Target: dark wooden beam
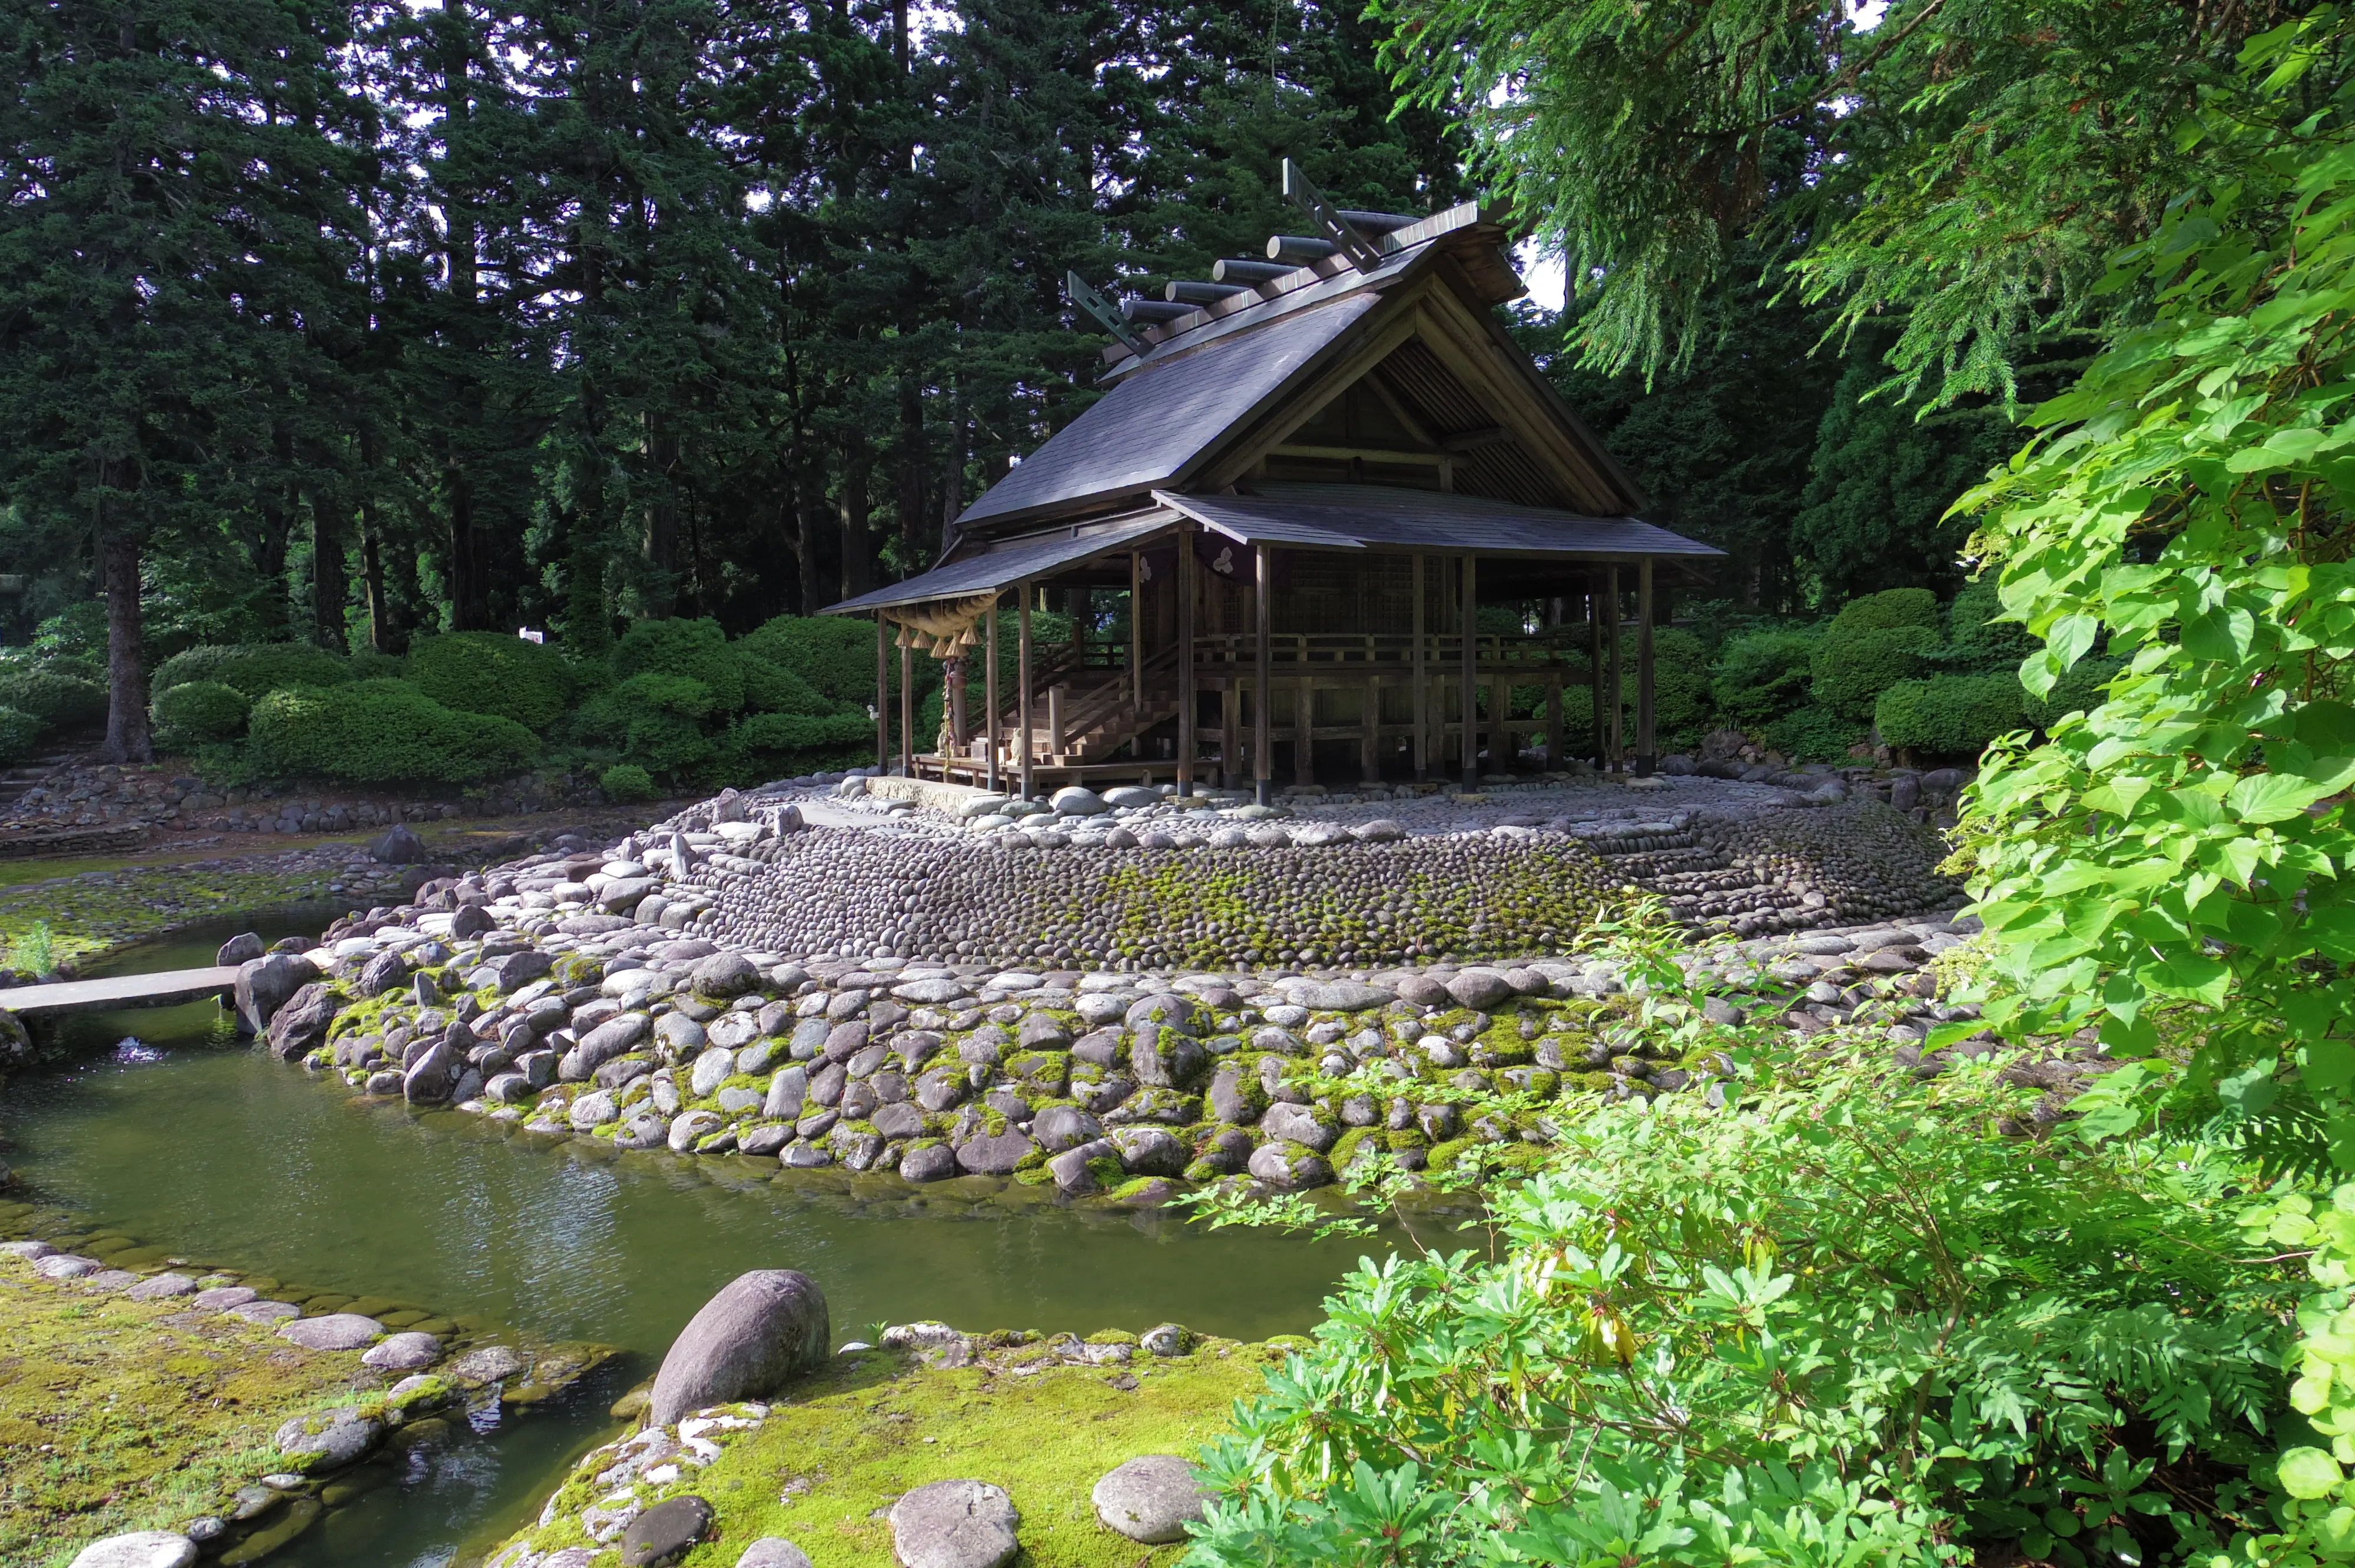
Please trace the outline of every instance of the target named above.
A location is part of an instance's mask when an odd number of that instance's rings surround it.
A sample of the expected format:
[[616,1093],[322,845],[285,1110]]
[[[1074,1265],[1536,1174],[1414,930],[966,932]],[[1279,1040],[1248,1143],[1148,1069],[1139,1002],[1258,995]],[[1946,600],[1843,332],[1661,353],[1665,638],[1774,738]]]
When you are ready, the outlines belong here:
[[1467,554],[1462,557],[1461,617],[1462,786],[1466,792],[1476,791],[1478,785],[1477,752],[1478,748],[1477,705],[1478,676],[1476,557]]
[[998,646],[999,626],[997,603],[994,600],[986,613],[985,668],[987,758],[987,789],[995,793],[1000,787],[1000,736]]
[[1653,564],[1649,557],[1641,560],[1638,570],[1638,678],[1636,774],[1647,777],[1653,772],[1657,760],[1655,695],[1655,611]]
[[1437,444],[1450,453],[1465,453],[1510,440],[1513,432],[1503,426],[1489,426],[1441,436]]
[[1165,300],[1173,302],[1182,302],[1196,306],[1213,303],[1244,293],[1252,293],[1256,291],[1239,283],[1174,281],[1166,286]]
[[1254,730],[1252,763],[1256,801],[1262,805],[1273,805],[1272,758],[1273,695],[1272,685],[1272,551],[1263,542],[1254,552],[1256,567],[1253,596],[1255,625]]
[[877,768],[879,771],[888,768],[890,753],[890,723],[887,625],[883,613],[879,609],[876,614],[876,663]]
[[1215,282],[1253,285],[1270,282],[1286,276],[1298,269],[1295,266],[1273,261],[1234,259],[1227,259],[1214,262],[1211,277]]
[[1018,779],[1020,797],[1027,800],[1032,795],[1034,768],[1032,592],[1030,581],[1026,579],[1017,585],[1018,609]]
[[1339,247],[1328,240],[1302,236],[1273,236],[1268,240],[1266,253],[1271,261],[1287,263],[1287,270],[1339,254]]
[[1197,741],[1198,695],[1195,659],[1195,601],[1197,579],[1192,523],[1181,521],[1178,526],[1176,567],[1178,702],[1178,726],[1177,789],[1179,799],[1193,795]]

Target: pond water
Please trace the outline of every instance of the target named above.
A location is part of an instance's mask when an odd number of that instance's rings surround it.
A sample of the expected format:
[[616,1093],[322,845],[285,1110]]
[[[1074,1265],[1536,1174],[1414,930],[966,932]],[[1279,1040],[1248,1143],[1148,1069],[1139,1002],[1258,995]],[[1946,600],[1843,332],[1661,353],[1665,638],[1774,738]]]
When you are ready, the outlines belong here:
[[[965,1329],[1143,1330],[1167,1320],[1239,1339],[1307,1330],[1332,1285],[1368,1246],[1205,1228],[1155,1215],[1078,1212],[1039,1202],[1015,1208],[879,1182],[857,1196],[835,1181],[767,1178],[745,1160],[723,1173],[655,1154],[621,1157],[549,1145],[466,1115],[359,1102],[344,1088],[241,1046],[208,1044],[219,1013],[212,1004],[75,1017],[64,1028],[76,1051],[66,1068],[12,1080],[0,1098],[0,1150],[37,1194],[177,1255],[325,1289],[403,1298],[451,1315],[475,1315],[536,1338],[589,1340],[622,1347],[626,1356],[563,1397],[423,1457],[271,1560],[283,1564],[440,1566],[467,1561],[522,1523],[564,1465],[615,1431],[604,1407],[653,1368],[677,1330],[720,1285],[747,1268],[789,1266],[810,1272],[827,1292],[837,1342],[879,1319],[941,1319]],[[327,916],[294,910],[153,947],[111,966],[120,973],[200,964],[233,928],[315,933]]]

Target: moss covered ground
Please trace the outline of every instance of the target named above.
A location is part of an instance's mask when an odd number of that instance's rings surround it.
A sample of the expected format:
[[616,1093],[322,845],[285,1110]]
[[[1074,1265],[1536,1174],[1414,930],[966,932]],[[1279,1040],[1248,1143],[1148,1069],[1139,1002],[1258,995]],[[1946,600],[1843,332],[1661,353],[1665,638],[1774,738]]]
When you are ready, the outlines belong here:
[[268,1445],[278,1425],[295,1414],[372,1398],[382,1378],[360,1368],[355,1356],[304,1351],[238,1318],[186,1312],[184,1301],[136,1302],[39,1278],[27,1264],[0,1261],[0,1563],[60,1568],[91,1540],[130,1530],[175,1528],[219,1507],[224,1495],[277,1467]]
[[[1185,1546],[1146,1547],[1101,1525],[1090,1498],[1101,1476],[1127,1459],[1154,1453],[1191,1457],[1226,1427],[1233,1403],[1263,1392],[1266,1369],[1288,1353],[1284,1340],[1255,1345],[1209,1339],[1185,1355],[1164,1359],[1140,1353],[1131,1365],[1071,1365],[1033,1336],[992,1336],[1032,1342],[992,1347],[972,1366],[930,1367],[913,1353],[886,1349],[842,1357],[783,1394],[758,1430],[738,1436],[716,1461],[664,1486],[639,1486],[645,1502],[692,1491],[712,1504],[719,1516],[714,1534],[683,1559],[684,1568],[731,1568],[748,1543],[767,1535],[788,1538],[826,1568],[894,1568],[889,1506],[907,1490],[941,1479],[978,1478],[1005,1488],[1019,1512],[1026,1568],[1135,1568],[1175,1563]],[[585,1461],[555,1497],[555,1522],[517,1537],[541,1551],[589,1542],[579,1516],[603,1495],[593,1481],[611,1457]]]

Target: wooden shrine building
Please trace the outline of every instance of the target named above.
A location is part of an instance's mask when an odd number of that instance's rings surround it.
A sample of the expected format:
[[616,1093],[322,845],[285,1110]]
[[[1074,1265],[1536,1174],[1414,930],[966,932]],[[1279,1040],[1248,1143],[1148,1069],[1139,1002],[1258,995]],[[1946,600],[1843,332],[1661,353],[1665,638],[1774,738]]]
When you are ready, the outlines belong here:
[[[1073,299],[1114,333],[1104,396],[982,495],[957,520],[953,546],[933,570],[831,608],[878,619],[879,764],[889,766],[890,641],[900,646],[900,770],[1025,793],[1073,781],[1255,784],[1263,801],[1276,783],[1509,774],[1525,738],[1541,731],[1560,758],[1567,687],[1587,686],[1599,766],[1627,765],[1619,692],[1627,641],[1637,677],[1633,765],[1646,773],[1654,761],[1652,625],[1660,589],[1720,552],[1638,520],[1646,498],[1495,320],[1491,306],[1521,294],[1502,228],[1468,204],[1425,218],[1333,209],[1286,165],[1286,187],[1322,234],[1271,239],[1266,260],[1220,261],[1211,281],[1171,283],[1168,299],[1110,306],[1073,278]],[[909,735],[910,662],[917,652],[951,661],[948,724],[934,749],[920,752]],[[1060,642],[1035,644],[1031,612],[1041,602],[1102,606],[1127,596],[1124,637]],[[1015,670],[1000,670],[998,617],[1019,620]],[[1512,631],[1482,629],[1481,606],[1513,606]]]

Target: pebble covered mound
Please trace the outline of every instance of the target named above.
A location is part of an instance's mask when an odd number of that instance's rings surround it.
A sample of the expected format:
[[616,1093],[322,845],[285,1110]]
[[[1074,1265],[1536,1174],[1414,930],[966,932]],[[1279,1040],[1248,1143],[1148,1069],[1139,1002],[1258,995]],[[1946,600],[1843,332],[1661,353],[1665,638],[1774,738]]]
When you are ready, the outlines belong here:
[[1746,936],[1846,925],[1955,904],[1961,890],[1936,870],[1945,846],[1929,827],[1872,798],[1836,796],[1729,810],[1625,808],[1518,814],[1468,831],[1411,834],[1394,821],[1223,821],[1148,806],[1121,823],[1090,813],[1030,819],[1040,825],[969,836],[905,828],[805,826],[799,806],[775,798],[738,797],[703,805],[618,845],[614,861],[510,880],[514,897],[554,915],[567,901],[747,949],[1132,969],[1288,964],[1348,966],[1542,954],[1570,948],[1592,922],[1648,892],[1694,928]]

